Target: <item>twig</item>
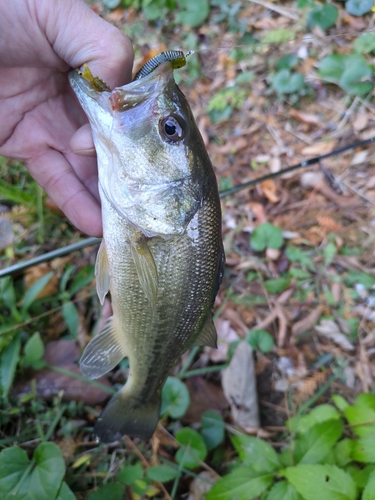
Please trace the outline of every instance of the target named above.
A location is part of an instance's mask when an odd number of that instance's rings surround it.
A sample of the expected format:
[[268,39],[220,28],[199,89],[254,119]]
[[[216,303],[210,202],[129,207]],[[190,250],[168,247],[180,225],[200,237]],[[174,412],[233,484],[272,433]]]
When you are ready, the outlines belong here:
[[252,2],[256,4],[260,5],[281,15],[289,18],[293,20],[298,20],[299,16],[282,7],[279,6],[271,3],[265,0],[249,0]]

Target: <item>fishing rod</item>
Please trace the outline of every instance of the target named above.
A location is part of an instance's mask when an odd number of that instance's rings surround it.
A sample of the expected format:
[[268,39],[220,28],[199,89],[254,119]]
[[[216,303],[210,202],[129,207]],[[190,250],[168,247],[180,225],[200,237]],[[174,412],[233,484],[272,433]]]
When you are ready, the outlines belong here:
[[[342,153],[349,150],[375,142],[375,135],[374,137],[344,146],[325,154],[309,159],[288,167],[277,172],[271,173],[232,187],[219,193],[221,198],[233,194],[267,180],[272,179],[284,174],[319,163],[325,159]],[[80,241],[38,256],[23,262],[17,263],[0,271],[0,278],[16,274],[28,268],[69,254],[87,247],[99,244],[101,240],[100,238],[91,237]]]

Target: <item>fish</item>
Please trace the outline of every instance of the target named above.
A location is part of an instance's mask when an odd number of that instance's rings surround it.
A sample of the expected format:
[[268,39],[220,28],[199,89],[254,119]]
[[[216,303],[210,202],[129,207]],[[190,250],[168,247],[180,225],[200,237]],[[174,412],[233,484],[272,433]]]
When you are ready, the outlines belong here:
[[216,347],[217,335],[212,317],[213,305],[223,276],[224,256],[221,232],[221,212],[217,181],[207,152],[187,99],[173,79],[173,62],[167,60],[140,78],[111,91],[103,82],[76,71],[70,72],[70,84],[89,120],[97,154],[99,187],[102,208],[103,238],[98,252],[95,269],[97,293],[102,304],[110,291],[113,314],[102,329],[87,345],[80,360],[81,371],[84,376],[95,379],[110,371],[126,356],[129,360],[129,376],[124,386],[112,397],[95,423],[94,433],[102,442],[113,442],[126,435],[147,440],[153,435],[158,423],[161,403],[161,391],[167,377],[180,356],[195,344]]

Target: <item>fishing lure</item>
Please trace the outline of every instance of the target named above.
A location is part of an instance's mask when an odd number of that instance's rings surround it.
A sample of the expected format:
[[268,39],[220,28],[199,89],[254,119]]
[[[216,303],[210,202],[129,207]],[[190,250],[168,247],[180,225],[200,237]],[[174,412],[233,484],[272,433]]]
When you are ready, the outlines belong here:
[[182,51],[166,51],[158,54],[146,62],[139,71],[135,74],[133,81],[135,81],[147,76],[157,68],[161,64],[165,62],[171,62],[173,69],[177,69],[182,67],[186,65],[186,58],[194,52],[192,50],[185,55]]

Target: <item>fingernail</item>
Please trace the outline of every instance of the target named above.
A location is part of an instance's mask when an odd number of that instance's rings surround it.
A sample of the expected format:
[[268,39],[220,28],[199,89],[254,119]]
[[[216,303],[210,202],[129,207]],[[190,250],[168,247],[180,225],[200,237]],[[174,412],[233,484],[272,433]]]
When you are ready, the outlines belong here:
[[96,156],[96,151],[93,147],[92,149],[73,150],[72,151],[74,154],[82,156],[87,156],[91,157],[92,156]]

